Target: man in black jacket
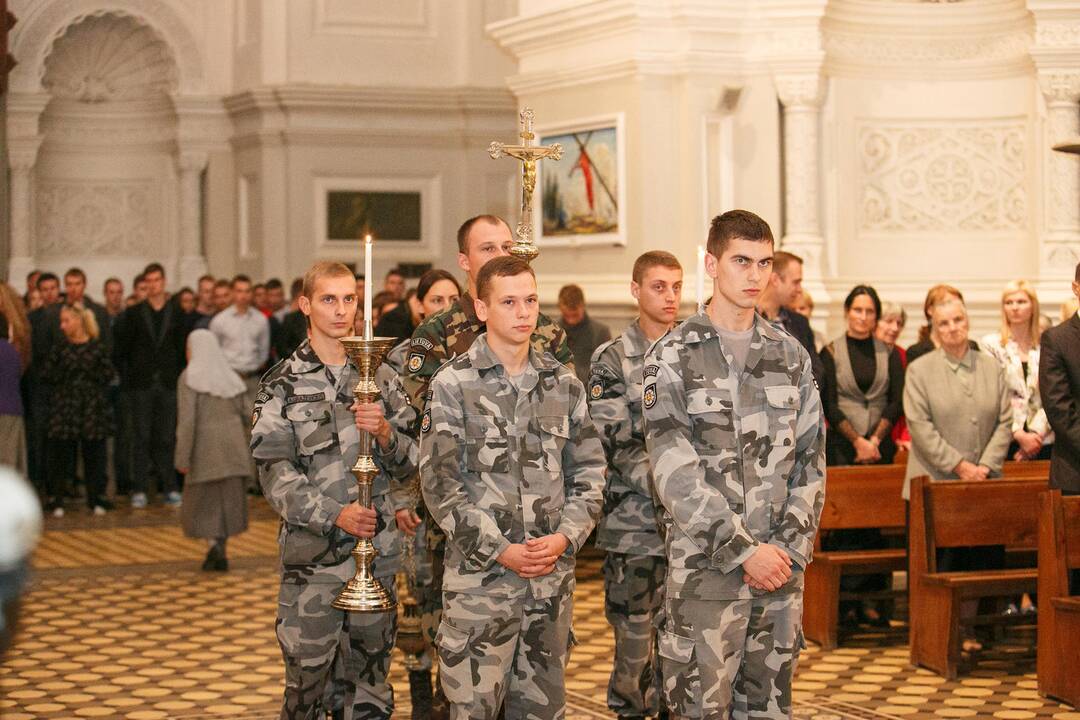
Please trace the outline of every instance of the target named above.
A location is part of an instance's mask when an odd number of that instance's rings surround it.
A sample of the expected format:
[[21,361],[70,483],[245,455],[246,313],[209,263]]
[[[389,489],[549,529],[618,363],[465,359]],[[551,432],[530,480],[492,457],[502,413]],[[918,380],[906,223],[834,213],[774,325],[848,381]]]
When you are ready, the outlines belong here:
[[149,468],[153,463],[166,504],[179,504],[173,457],[175,440],[177,379],[185,365],[185,343],[189,330],[188,321],[178,306],[165,294],[165,273],[161,264],[151,263],[143,273],[147,286],[147,298],[124,311],[115,326],[114,354],[123,389],[130,404],[133,433],[133,464],[131,482],[133,508],[146,506]]
[[[1041,401],[1055,436],[1052,453],[1050,473],[1050,487],[1060,489],[1064,495],[1080,495],[1080,312],[1042,334],[1039,367],[1039,388]],[[1080,262],[1075,269],[1072,291],[1080,300]],[[1073,570],[1071,574],[1072,593],[1080,593],[1080,571]]]
[[824,367],[815,345],[813,331],[807,319],[788,308],[802,295],[802,258],[785,251],[776,251],[773,255],[772,275],[757,305],[758,311],[775,326],[784,330],[802,344],[810,355],[813,375],[818,388],[821,387],[824,375]]

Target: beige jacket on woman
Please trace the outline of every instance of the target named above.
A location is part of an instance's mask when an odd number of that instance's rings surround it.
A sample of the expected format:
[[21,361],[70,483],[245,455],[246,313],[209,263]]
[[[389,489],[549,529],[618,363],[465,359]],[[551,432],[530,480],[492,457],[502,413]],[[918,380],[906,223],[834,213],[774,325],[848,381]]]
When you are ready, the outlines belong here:
[[904,409],[912,439],[912,448],[908,458],[903,497],[908,500],[910,479],[924,474],[934,479],[957,479],[954,469],[962,460],[988,467],[993,475],[999,475],[1010,443],[1013,414],[1010,392],[999,364],[990,354],[969,349],[962,361],[952,360],[939,348],[913,361],[907,368],[904,392]]
[[246,407],[243,393],[233,398],[225,399],[205,393],[198,393],[186,384],[186,371],[180,375],[177,385],[177,402],[178,406],[175,457],[176,469],[188,468],[186,482],[205,482],[232,477],[253,477],[252,459],[245,430],[251,419],[251,409]]

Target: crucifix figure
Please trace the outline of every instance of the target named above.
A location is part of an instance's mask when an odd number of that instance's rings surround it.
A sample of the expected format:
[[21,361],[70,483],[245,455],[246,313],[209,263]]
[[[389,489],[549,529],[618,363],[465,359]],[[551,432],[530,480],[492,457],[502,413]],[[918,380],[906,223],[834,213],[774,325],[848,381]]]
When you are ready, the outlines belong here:
[[519,114],[521,129],[519,136],[522,140],[522,145],[506,145],[500,142],[492,142],[489,148],[489,154],[495,160],[505,155],[518,159],[522,164],[522,190],[521,213],[516,233],[517,239],[510,253],[530,262],[540,253],[532,239],[532,198],[536,183],[536,165],[538,160],[548,158],[559,160],[562,154],[562,146],[557,143],[546,147],[536,145],[532,126],[534,115],[530,108],[524,108]]

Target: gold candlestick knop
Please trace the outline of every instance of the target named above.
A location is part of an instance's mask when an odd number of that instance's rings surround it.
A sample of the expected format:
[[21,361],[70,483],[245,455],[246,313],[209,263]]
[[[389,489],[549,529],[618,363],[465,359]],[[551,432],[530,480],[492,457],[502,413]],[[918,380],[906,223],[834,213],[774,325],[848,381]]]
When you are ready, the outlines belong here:
[[[356,566],[356,572],[332,603],[333,608],[353,612],[388,612],[396,609],[396,603],[392,594],[372,573],[372,565],[377,553],[371,540],[366,538],[359,538],[352,553]],[[380,400],[381,393],[375,378],[376,371],[395,343],[395,339],[379,337],[368,339],[351,335],[341,340],[347,354],[356,364],[359,374],[359,381],[353,389],[353,395],[359,403],[371,403]],[[371,507],[373,483],[380,471],[372,455],[374,439],[370,432],[360,431],[360,454],[351,470],[356,478],[358,486],[358,501],[362,507]]]

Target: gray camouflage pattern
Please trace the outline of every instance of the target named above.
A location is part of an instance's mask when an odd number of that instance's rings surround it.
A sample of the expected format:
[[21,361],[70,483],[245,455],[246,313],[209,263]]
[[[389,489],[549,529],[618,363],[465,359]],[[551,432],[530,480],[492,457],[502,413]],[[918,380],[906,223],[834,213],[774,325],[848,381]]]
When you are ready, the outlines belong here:
[[662,687],[659,660],[656,649],[657,635],[656,628],[662,608],[666,562],[663,556],[623,554],[609,551],[603,565],[605,597],[605,614],[614,631],[614,658],[607,696],[608,707],[620,717],[657,716],[660,707],[659,692]]
[[[286,667],[286,688],[281,718],[315,718],[331,697],[355,698],[345,705],[346,717],[389,717],[393,700],[385,679],[397,624],[394,612],[351,616],[331,608],[330,602],[356,569],[350,554],[357,540],[334,524],[345,504],[357,501],[357,483],[349,470],[359,454],[359,434],[350,408],[358,372],[348,363],[336,381],[306,341],[291,355],[264,375],[254,408],[251,446],[265,498],[282,519],[279,534],[281,574],[277,629]],[[374,573],[391,589],[401,564],[402,540],[393,518],[392,487],[415,472],[418,451],[415,437],[416,413],[392,369],[381,366],[375,377],[381,388],[385,414],[392,427],[392,444],[385,453],[375,446],[375,460],[383,471],[374,481],[373,503],[378,512]]]
[[437,639],[442,685],[450,706],[450,720],[478,719],[491,720],[503,716],[517,720],[561,720],[565,715],[565,675],[572,638],[571,626],[573,603],[572,594],[536,599],[526,598],[510,601],[489,595],[446,591],[442,620]]
[[775,594],[801,593],[805,568],[810,561],[825,491],[824,418],[807,351],[795,340],[756,315],[748,357],[741,377],[733,377],[729,369],[732,358],[724,353],[718,335],[706,313],[699,313],[686,320],[653,346],[646,359],[643,400],[647,445],[659,502],[669,565],[665,591],[668,599],[723,600],[750,599],[769,594],[751,589],[743,580],[742,564],[762,542],[770,542],[786,550],[795,564],[791,580]]
[[636,320],[622,335],[599,346],[592,357],[588,387],[590,413],[600,435],[608,465],[605,483],[603,513],[597,529],[596,547],[610,551],[638,555],[664,556],[664,548],[656,516],[656,503],[644,437],[642,410],[642,385],[645,354],[650,344]]
[[749,600],[714,601],[666,599],[666,622],[658,640],[664,685],[663,696],[672,716],[677,718],[786,719],[792,717],[792,682],[803,641],[801,627],[802,595],[798,593],[778,593],[768,597]]
[[[517,598],[548,598],[574,592],[574,557],[590,533],[601,510],[604,457],[600,440],[588,414],[584,388],[571,370],[546,353],[540,356],[532,349],[516,390],[486,340],[482,334],[467,352],[444,366],[433,378],[422,426],[420,472],[425,504],[447,537],[443,590]],[[526,580],[495,561],[510,544],[558,532],[564,534],[571,544],[550,575]]]

